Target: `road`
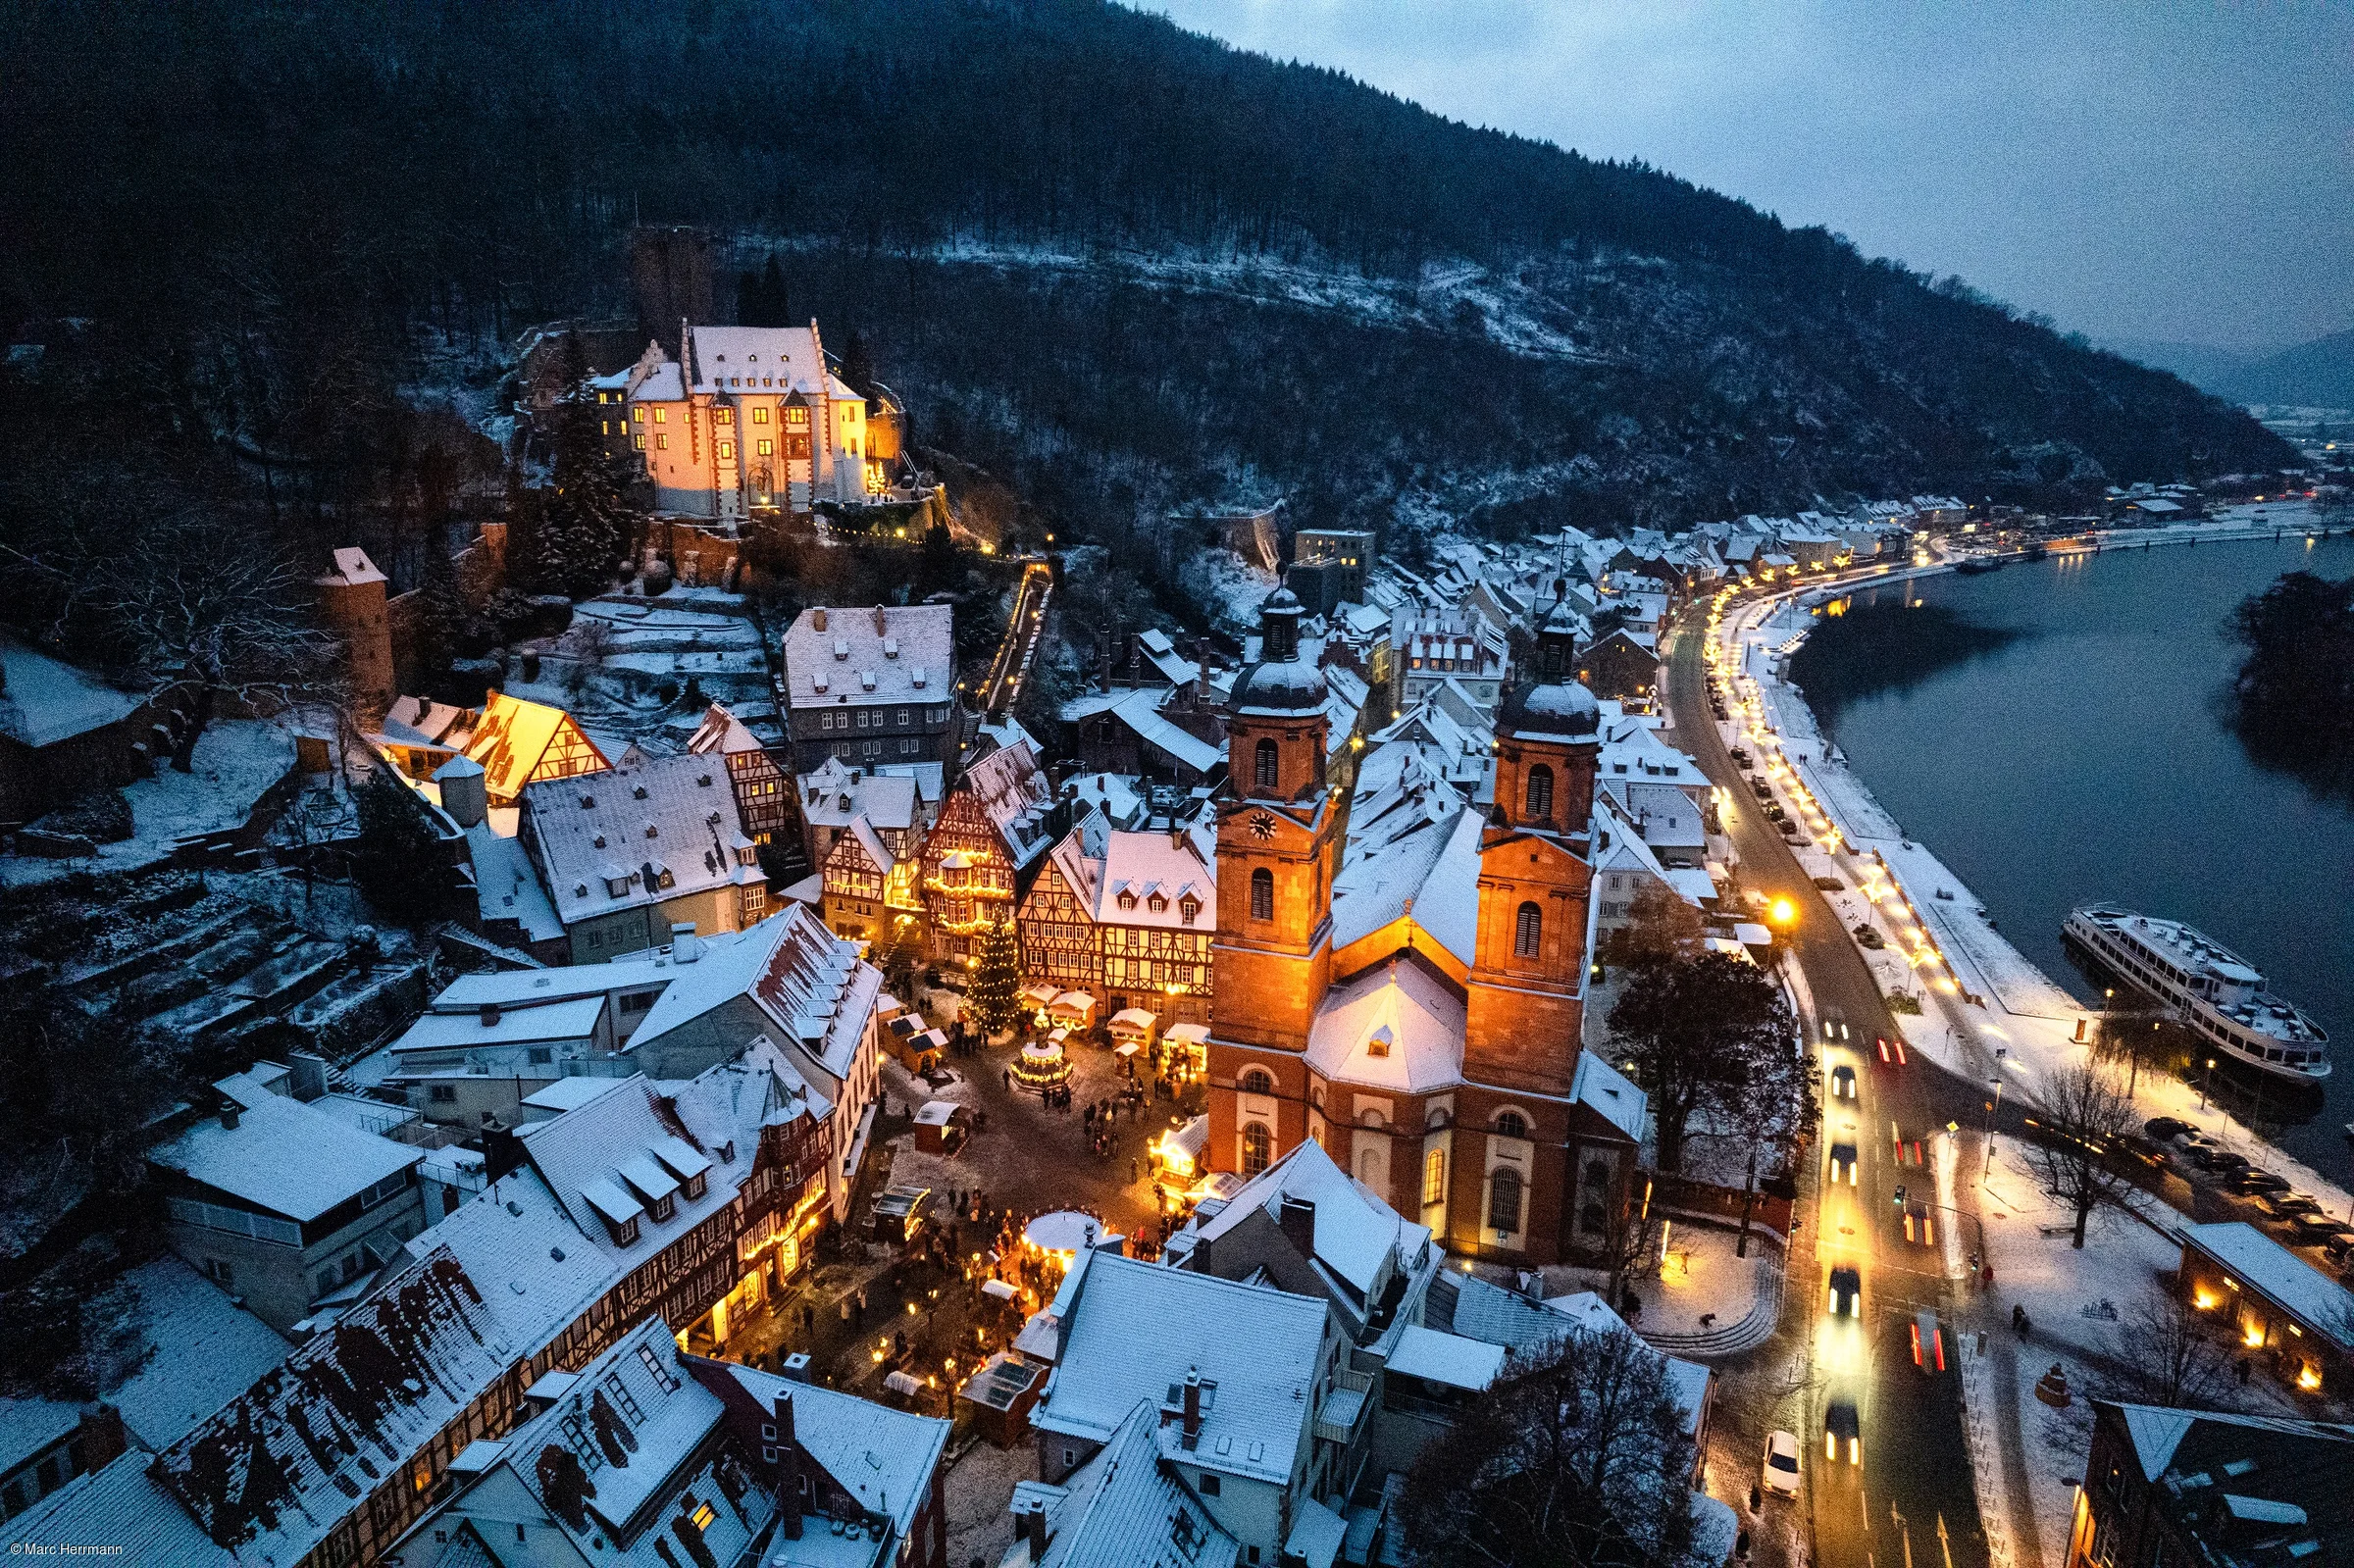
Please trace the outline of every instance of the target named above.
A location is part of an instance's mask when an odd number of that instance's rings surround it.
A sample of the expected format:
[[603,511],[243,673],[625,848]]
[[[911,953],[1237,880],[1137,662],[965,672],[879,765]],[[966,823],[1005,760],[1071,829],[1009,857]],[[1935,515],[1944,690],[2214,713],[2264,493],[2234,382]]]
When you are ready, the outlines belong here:
[[[1954,1140],[1932,1136],[1952,1120],[1976,1125],[1976,1091],[1915,1056],[1908,1065],[1881,1064],[1873,1039],[1900,1037],[1876,984],[1835,911],[1758,805],[1710,714],[1703,652],[1708,606],[1703,602],[1679,623],[1667,669],[1666,697],[1679,744],[1729,796],[1721,817],[1740,859],[1744,884],[1795,911],[1786,936],[1812,1007],[1825,1123],[1813,1153],[1827,1165],[1832,1147],[1851,1143],[1857,1152],[1853,1184],[1821,1170],[1813,1308],[1819,1318],[1800,1435],[1814,1522],[1815,1561],[1824,1568],[1977,1568],[1990,1560],[1971,1482],[1956,1358],[1961,1330],[1947,1307],[1946,1268],[1964,1253],[1970,1217],[1930,1210],[1939,1227],[1935,1245],[1907,1240],[1896,1189],[1919,1201],[1952,1189]],[[1852,1402],[1859,1416],[1862,1463],[1825,1462],[1825,1416],[1837,1401]],[[1924,1372],[1914,1364],[1911,1329],[1923,1311],[1940,1327],[1949,1370]],[[1860,1315],[1834,1319],[1825,1308],[1830,1270],[1853,1267],[1861,1274]],[[1855,1095],[1834,1097],[1829,1075],[1843,1066],[1854,1072]],[[1934,1168],[1941,1148],[1949,1164],[1942,1185]]]
[[1007,631],[976,694],[975,708],[982,714],[995,715],[1010,709],[1029,671],[1043,633],[1052,583],[1052,571],[1044,561],[1028,563],[1018,588]]

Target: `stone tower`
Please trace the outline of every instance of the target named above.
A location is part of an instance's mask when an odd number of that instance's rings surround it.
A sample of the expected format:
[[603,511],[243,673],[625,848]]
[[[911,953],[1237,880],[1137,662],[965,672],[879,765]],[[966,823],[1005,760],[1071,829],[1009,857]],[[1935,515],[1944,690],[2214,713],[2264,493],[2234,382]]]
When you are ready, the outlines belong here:
[[387,606],[387,579],[357,546],[333,550],[332,571],[316,580],[323,617],[344,641],[355,720],[364,726],[379,724],[398,693]]

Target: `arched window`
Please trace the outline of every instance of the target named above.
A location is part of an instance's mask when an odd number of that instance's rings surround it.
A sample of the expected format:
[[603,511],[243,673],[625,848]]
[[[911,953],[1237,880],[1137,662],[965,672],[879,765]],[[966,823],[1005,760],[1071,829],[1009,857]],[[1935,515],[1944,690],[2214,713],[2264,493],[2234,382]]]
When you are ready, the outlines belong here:
[[1254,1067],[1247,1070],[1241,1075],[1238,1086],[1242,1091],[1256,1094],[1273,1094],[1277,1087],[1270,1073],[1261,1068]]
[[1491,1174],[1488,1222],[1491,1229],[1508,1233],[1519,1230],[1522,1192],[1522,1179],[1518,1170],[1510,1166],[1500,1166]]
[[1241,1161],[1242,1173],[1248,1177],[1264,1172],[1271,1162],[1271,1137],[1265,1125],[1256,1121],[1244,1124],[1241,1134],[1242,1153]]
[[1278,769],[1278,744],[1272,737],[1262,737],[1256,743],[1254,751],[1254,786],[1271,790],[1277,784]]
[[1494,1120],[1493,1130],[1497,1136],[1512,1138],[1526,1138],[1528,1130],[1524,1119],[1518,1112],[1508,1110],[1499,1114]]
[[1542,911],[1534,901],[1523,901],[1517,909],[1513,949],[1515,957],[1532,958],[1540,956],[1542,939]]
[[1250,918],[1255,921],[1271,921],[1274,916],[1274,883],[1271,870],[1259,867],[1252,872],[1250,885]]
[[1554,776],[1549,766],[1539,763],[1529,770],[1525,784],[1525,818],[1531,822],[1551,819],[1553,808]]
[[1442,1148],[1432,1148],[1426,1152],[1424,1160],[1422,1203],[1426,1206],[1444,1203],[1446,1196],[1446,1154]]

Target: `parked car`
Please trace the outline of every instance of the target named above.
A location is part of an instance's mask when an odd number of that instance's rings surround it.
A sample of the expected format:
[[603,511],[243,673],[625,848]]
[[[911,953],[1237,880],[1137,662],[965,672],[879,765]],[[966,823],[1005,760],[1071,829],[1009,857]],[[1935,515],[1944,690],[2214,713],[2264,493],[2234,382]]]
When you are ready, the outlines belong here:
[[1861,1284],[1860,1271],[1853,1267],[1833,1268],[1829,1273],[1826,1308],[1829,1315],[1856,1318],[1861,1316],[1860,1305]]
[[2300,1214],[2321,1212],[2322,1204],[2310,1194],[2285,1190],[2267,1193],[2258,1198],[2259,1206],[2272,1215],[2281,1218],[2292,1218]]
[[2197,1133],[2195,1125],[2175,1118],[2161,1116],[2145,1122],[2143,1132],[2149,1138],[2160,1140],[2172,1139],[2183,1135]]
[[1856,1407],[1851,1400],[1832,1400],[1826,1410],[1825,1427],[1826,1457],[1835,1461],[1844,1453],[1847,1463],[1855,1467],[1861,1465],[1860,1421]]
[[2175,1164],[2173,1154],[2162,1145],[2142,1137],[2128,1134],[2122,1137],[2120,1146],[2129,1155],[2145,1164],[2163,1171],[2172,1169]]
[[2354,1224],[2325,1213],[2316,1212],[2302,1214],[2292,1217],[2289,1224],[2297,1239],[2308,1244],[2323,1244],[2340,1235],[2354,1235]]
[[2233,1191],[2251,1195],[2287,1192],[2291,1185],[2284,1179],[2257,1168],[2251,1167],[2233,1175],[2226,1184]]
[[1886,946],[1885,938],[1874,928],[1868,924],[1860,924],[1855,928],[1854,935],[1860,944],[1869,950],[1880,950]]
[[1766,1443],[1761,1489],[1766,1492],[1796,1496],[1800,1490],[1800,1445],[1793,1432],[1777,1429],[1769,1434]]
[[1838,878],[1819,876],[1813,879],[1814,885],[1818,889],[1835,892],[1845,890],[1845,885]]

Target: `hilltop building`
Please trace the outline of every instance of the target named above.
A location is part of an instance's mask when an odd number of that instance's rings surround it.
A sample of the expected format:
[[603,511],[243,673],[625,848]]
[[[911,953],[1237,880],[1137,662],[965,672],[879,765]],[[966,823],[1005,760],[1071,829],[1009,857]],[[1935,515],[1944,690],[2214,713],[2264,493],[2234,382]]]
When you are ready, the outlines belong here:
[[950,607],[943,603],[857,609],[814,607],[797,616],[784,638],[786,722],[794,769],[804,775],[817,770],[830,758],[870,771],[884,764],[949,763],[955,750],[955,668]]

